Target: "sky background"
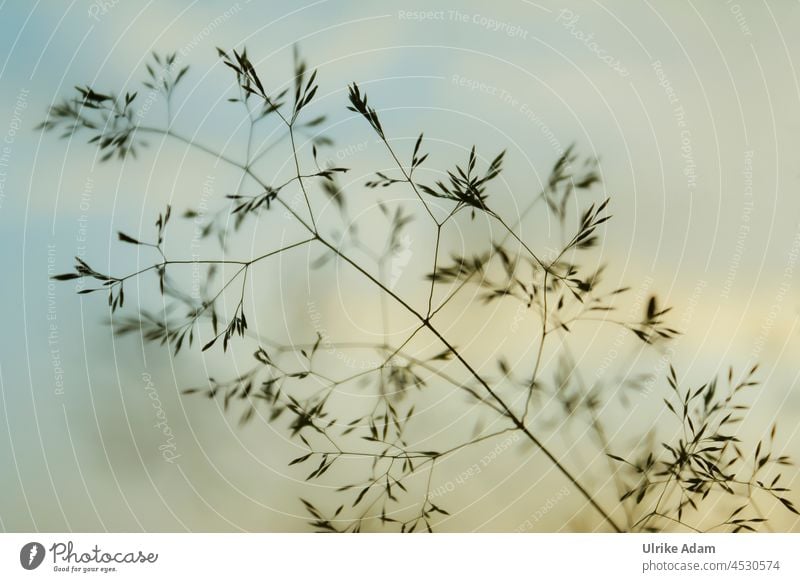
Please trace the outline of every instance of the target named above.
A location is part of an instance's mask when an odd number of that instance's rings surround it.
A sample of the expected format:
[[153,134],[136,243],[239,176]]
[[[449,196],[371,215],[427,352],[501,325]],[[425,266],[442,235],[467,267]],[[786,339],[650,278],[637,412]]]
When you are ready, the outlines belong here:
[[[275,2],[59,2],[0,2],[0,266],[3,329],[0,346],[0,530],[295,531],[307,528],[299,493],[326,496],[326,487],[309,487],[286,463],[298,453],[280,428],[258,422],[243,429],[206,399],[179,396],[179,389],[199,383],[209,374],[232,375],[241,362],[218,354],[171,356],[132,337],[115,338],[103,321],[109,316],[102,298],[75,295],[73,284],[49,285],[48,274],[69,270],[77,253],[96,266],[124,273],[155,258],[114,241],[116,230],[149,234],[155,217],[169,202],[178,212],[235,190],[238,173],[180,142],[155,137],[137,160],[102,163],[83,135],[68,141],[34,130],[52,104],[86,83],[100,91],[140,90],[138,108],[149,98],[140,85],[151,52],[178,52],[179,63],[192,65],[174,100],[174,130],[234,157],[242,157],[246,130],[240,109],[225,101],[236,93],[231,76],[216,56],[215,47],[246,48],[268,86],[280,86],[290,78],[293,44],[319,72],[320,89],[311,111],[329,115],[323,128],[336,142],[321,155],[351,169],[343,184],[369,239],[383,232],[374,200],[409,200],[406,191],[366,191],[362,184],[375,171],[392,165],[364,122],[345,109],[349,81],[366,89],[397,149],[409,153],[421,129],[431,145],[431,164],[443,169],[463,160],[474,142],[484,160],[507,148],[506,169],[496,208],[512,220],[537,192],[561,151],[573,142],[581,155],[598,156],[604,184],[591,200],[610,195],[613,218],[593,259],[607,264],[608,286],[629,285],[674,307],[671,320],[684,334],[672,344],[671,360],[688,383],[698,385],[729,365],[742,369],[759,360],[764,387],[756,390],[741,435],[758,440],[776,419],[783,453],[800,453],[800,394],[798,390],[800,206],[800,84],[796,67],[800,5],[796,2],[440,2],[365,3],[333,0],[291,5]],[[249,293],[259,312],[257,328],[280,338],[314,338],[307,304],[317,304],[326,330],[338,337],[379,336],[377,296],[362,281],[340,265],[310,275],[305,266],[319,250],[283,257],[253,279]],[[459,509],[440,524],[445,531],[515,530],[565,483],[533,450],[520,444],[448,495],[446,506]],[[516,308],[489,310],[497,326],[483,328],[486,313],[466,308],[445,314],[446,328],[479,366],[489,369],[500,352],[522,366],[530,347],[511,327]],[[636,372],[664,375],[663,361],[601,325],[579,331],[576,353],[588,377],[599,376],[603,359],[613,351]],[[614,441],[623,451],[642,430],[668,422],[660,398],[664,383],[607,413]],[[411,260],[395,284],[398,294],[418,299],[433,238],[417,219],[408,243]],[[591,530],[599,525],[573,492],[536,526],[544,530]],[[243,257],[280,236],[299,232],[278,216],[245,233],[229,252]],[[557,450],[569,452],[573,468],[596,462],[596,452],[582,444],[584,427],[556,430],[547,441]],[[163,462],[149,391],[156,390],[177,442],[179,463]],[[431,423],[448,417],[453,434],[469,433],[476,418],[447,415],[465,402],[430,397]],[[447,249],[480,251],[481,225],[464,220],[444,236]],[[439,485],[447,484],[487,453],[490,447],[455,456],[439,473]],[[543,248],[557,236],[554,224],[545,219],[523,224],[527,238]],[[280,177],[291,171],[286,151],[265,157],[262,173]],[[177,254],[190,254],[191,227],[178,225],[167,244]],[[155,98],[140,112],[146,125],[164,124],[164,103]],[[800,521],[776,511],[774,529],[800,531]],[[393,333],[400,338],[410,320],[392,312]],[[266,124],[258,143],[270,143],[278,127]],[[535,316],[526,313],[520,327],[535,326]],[[321,216],[337,218],[329,205]]]

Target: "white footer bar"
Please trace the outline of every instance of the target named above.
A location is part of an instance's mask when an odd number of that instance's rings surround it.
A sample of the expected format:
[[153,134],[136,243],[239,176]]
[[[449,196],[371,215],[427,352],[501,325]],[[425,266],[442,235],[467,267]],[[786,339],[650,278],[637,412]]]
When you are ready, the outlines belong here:
[[543,580],[556,579],[665,580],[800,580],[800,534],[663,534],[411,534],[324,535],[320,534],[103,534],[34,533],[0,535],[0,580],[213,580],[299,580],[405,582],[416,580]]

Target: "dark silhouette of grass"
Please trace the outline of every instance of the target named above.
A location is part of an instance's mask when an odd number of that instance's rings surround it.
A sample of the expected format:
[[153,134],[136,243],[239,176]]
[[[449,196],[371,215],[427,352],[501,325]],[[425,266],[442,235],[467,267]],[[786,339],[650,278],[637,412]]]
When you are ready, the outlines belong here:
[[[568,204],[579,204],[600,180],[596,159],[581,159],[571,146],[554,164],[543,190],[531,200],[514,225],[493,208],[492,187],[503,171],[504,151],[482,163],[474,146],[465,161],[442,173],[448,178],[428,184],[417,175],[429,162],[424,135],[420,133],[407,163],[393,147],[376,109],[355,82],[349,86],[349,109],[362,117],[396,166],[366,182],[366,188],[410,188],[435,236],[423,307],[411,304],[388,285],[386,267],[414,213],[380,204],[389,224],[386,248],[373,254],[379,275],[354,258],[349,249],[363,247],[355,231],[347,244],[335,242],[320,230],[310,191],[318,186],[348,220],[345,197],[336,180],[346,167],[320,167],[316,150],[332,143],[326,136],[312,136],[312,165],[298,152],[297,136],[325,122],[325,117],[304,118],[317,90],[317,77],[295,51],[293,88],[272,92],[264,85],[246,52],[218,50],[220,58],[236,77],[240,95],[230,98],[245,109],[251,131],[245,161],[236,161],[173,131],[171,120],[172,92],[188,72],[188,66],[175,71],[175,55],[153,57],[145,87],[162,93],[168,106],[166,127],[138,125],[132,112],[136,92],[119,97],[86,87],[51,109],[42,129],[64,129],[64,138],[85,130],[106,160],[134,156],[148,133],[178,139],[236,168],[258,188],[253,192],[237,191],[217,213],[204,217],[203,237],[217,237],[222,248],[231,228],[237,232],[246,221],[279,206],[307,231],[303,238],[248,259],[177,260],[166,256],[162,242],[173,214],[169,207],[157,217],[153,240],[141,240],[120,232],[120,242],[153,248],[159,257],[153,264],[126,275],[101,274],[79,258],[73,271],[54,277],[58,280],[86,279],[95,284],[80,292],[106,294],[112,315],[124,305],[125,282],[153,272],[169,308],[157,314],[145,311],[112,317],[116,333],[143,333],[146,340],[167,346],[175,353],[198,346],[203,350],[236,348],[246,335],[257,340],[253,368],[227,381],[209,378],[208,385],[183,391],[221,400],[226,410],[242,404],[241,423],[252,421],[258,406],[266,410],[270,422],[286,417],[288,433],[308,451],[289,463],[316,481],[346,457],[370,460],[371,474],[366,480],[340,482],[338,507],[326,512],[311,501],[301,500],[316,530],[357,531],[374,522],[405,532],[430,530],[449,511],[431,499],[430,484],[437,463],[457,451],[511,432],[521,435],[542,453],[613,531],[651,531],[678,528],[700,531],[693,523],[702,516],[700,506],[720,493],[741,499],[731,515],[710,530],[754,530],[767,520],[754,497],[765,495],[797,514],[776,467],[790,464],[788,457],[771,453],[776,430],[749,455],[733,431],[747,405],[742,396],[754,385],[755,367],[738,381],[730,371],[724,391],[715,379],[697,388],[681,388],[675,369],[670,368],[664,405],[681,428],[676,442],[657,444],[646,440],[639,451],[612,452],[599,412],[610,397],[599,387],[585,384],[567,343],[563,343],[553,383],[542,377],[544,345],[555,336],[568,336],[579,321],[601,321],[625,328],[647,345],[662,345],[678,333],[665,322],[669,309],[651,295],[640,318],[631,321],[616,318],[614,304],[629,288],[603,289],[602,269],[591,271],[581,266],[581,257],[596,246],[608,214],[609,199],[585,206],[576,225],[570,225]],[[312,267],[318,267],[332,256],[358,273],[381,295],[383,312],[391,301],[416,319],[416,328],[400,345],[369,341],[334,344],[320,334],[312,344],[282,344],[249,331],[244,287],[253,266],[309,244],[326,252]],[[470,284],[478,287],[482,304],[513,301],[538,314],[541,325],[536,356],[530,370],[513,369],[499,357],[500,379],[479,372],[437,325],[438,313]],[[407,443],[407,427],[415,421],[413,390],[427,388],[426,374],[450,384],[500,418],[500,428],[442,450],[419,450]],[[585,420],[598,447],[608,458],[609,477],[619,500],[616,506],[599,501],[609,496],[582,483],[564,460],[548,448],[529,414],[544,398],[555,399],[563,408],[564,420]],[[446,258],[441,243],[443,229],[465,213],[473,219],[480,215],[500,227],[502,236],[484,242],[484,251],[468,257],[453,252]],[[564,240],[554,258],[544,259],[516,232],[522,219],[541,205],[558,220]],[[330,379],[316,365],[321,345],[347,349],[373,348],[381,355],[382,363],[344,378]],[[378,388],[372,412],[352,418],[335,418],[329,410],[340,386],[366,377],[374,378]],[[278,185],[263,181],[253,168],[264,154],[287,141],[295,170],[292,178]],[[201,300],[185,294],[170,274],[180,264],[204,265],[207,269]],[[285,135],[258,153],[252,149],[253,128],[267,118],[283,126]],[[414,475],[426,472],[428,484],[411,514],[400,515],[400,498],[413,495],[407,484]],[[406,348],[422,330],[436,338],[442,351],[431,357],[421,357]],[[302,399],[284,388],[287,382],[313,380],[322,387]],[[234,313],[226,318],[222,298],[226,291],[239,288]],[[467,383],[449,376],[442,368],[456,361],[471,378]],[[286,201],[285,193],[298,187],[305,207],[300,211]],[[284,355],[300,355],[303,367],[287,370]],[[218,281],[217,270],[223,264],[235,270],[227,281]],[[501,385],[510,386],[525,403],[520,407]],[[450,210],[442,215],[431,203],[435,199]],[[182,216],[196,220],[201,214],[190,208]]]

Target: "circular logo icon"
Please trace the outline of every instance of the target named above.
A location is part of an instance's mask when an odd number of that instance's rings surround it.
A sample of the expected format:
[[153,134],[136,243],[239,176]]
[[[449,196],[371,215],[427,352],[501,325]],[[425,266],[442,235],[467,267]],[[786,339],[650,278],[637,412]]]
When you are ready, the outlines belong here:
[[27,570],[32,570],[41,565],[45,557],[45,549],[43,545],[37,542],[29,542],[23,546],[20,552],[20,562],[23,568]]

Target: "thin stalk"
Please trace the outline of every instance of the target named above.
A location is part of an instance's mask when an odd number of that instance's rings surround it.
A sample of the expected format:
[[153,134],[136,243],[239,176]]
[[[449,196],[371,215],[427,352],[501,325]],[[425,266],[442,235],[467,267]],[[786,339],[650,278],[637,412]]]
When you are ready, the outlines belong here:
[[[511,422],[523,432],[543,453],[603,518],[615,532],[623,531],[611,517],[577,479],[545,445],[528,428],[514,413],[483,378],[431,323],[429,317],[424,317],[405,301],[352,259],[323,238],[317,231],[312,212],[310,225],[304,221],[279,196],[277,200],[301,222],[318,241],[376,285],[421,322],[446,347],[497,403]],[[243,169],[265,189],[266,185],[253,173],[252,169],[223,156],[204,146],[200,146],[170,131],[149,129],[149,131],[170,135],[209,154]],[[436,220],[427,205],[417,191],[415,186],[401,167],[403,173],[416,192],[432,219]],[[293,138],[292,141],[293,154],[297,175],[302,175]],[[310,212],[310,205],[302,179],[298,179],[306,199]],[[511,234],[519,240],[515,233]],[[544,267],[537,257],[538,262]],[[392,152],[393,156],[399,162]]]

